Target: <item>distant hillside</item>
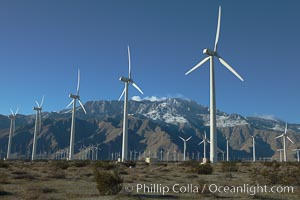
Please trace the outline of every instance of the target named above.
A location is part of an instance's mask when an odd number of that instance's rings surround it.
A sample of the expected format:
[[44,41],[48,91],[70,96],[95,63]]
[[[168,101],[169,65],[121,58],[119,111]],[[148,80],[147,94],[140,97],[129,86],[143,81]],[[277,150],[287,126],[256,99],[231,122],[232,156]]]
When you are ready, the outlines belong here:
[[[188,142],[187,151],[190,157],[195,157],[199,151],[202,158],[203,146],[197,146],[206,131],[209,138],[209,108],[192,101],[174,98],[170,98],[162,101],[129,101],[129,150],[139,152],[150,152],[152,154],[162,151],[165,157],[167,152],[182,152],[183,148],[182,142],[177,136],[187,137],[192,136],[192,139]],[[233,159],[248,158],[252,158],[252,141],[250,136],[254,135],[257,137],[256,142],[256,150],[258,158],[269,157],[277,158],[280,156],[276,149],[282,148],[282,144],[281,139],[273,139],[283,132],[285,124],[283,121],[256,117],[247,117],[236,114],[229,114],[219,111],[217,111],[217,120],[218,148],[220,152],[226,150],[225,136],[230,137],[230,154]],[[101,159],[107,159],[111,153],[121,152],[123,102],[115,101],[90,101],[85,103],[85,107],[88,113],[86,116],[80,108],[77,113],[76,128],[76,136],[75,153],[78,153],[80,147],[100,143],[101,153]],[[38,137],[38,143],[37,152],[52,154],[61,149],[67,148],[69,144],[71,117],[70,113],[65,114],[66,110],[58,112],[43,112],[42,131]],[[16,131],[12,145],[12,150],[19,155],[28,156],[31,154],[35,115],[18,115],[16,122]],[[289,124],[288,130],[288,134],[295,144],[287,143],[289,160],[295,160],[295,155],[291,149],[300,147],[300,124]],[[10,122],[7,116],[0,115],[0,151],[2,151],[2,158],[6,151],[8,139],[9,126]],[[209,152],[209,146],[206,151]],[[218,158],[221,159],[221,153]]]

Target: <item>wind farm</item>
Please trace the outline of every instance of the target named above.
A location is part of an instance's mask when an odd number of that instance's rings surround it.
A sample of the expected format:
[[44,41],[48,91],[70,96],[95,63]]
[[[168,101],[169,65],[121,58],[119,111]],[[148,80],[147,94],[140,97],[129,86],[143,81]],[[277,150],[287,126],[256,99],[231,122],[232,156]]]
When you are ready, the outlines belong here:
[[[184,4],[178,0],[171,3],[134,1],[130,5],[118,3],[110,5],[106,2],[73,2],[69,4],[63,1],[56,5],[51,2],[46,6],[30,2],[26,5],[1,3],[0,10],[7,22],[0,22],[2,26],[0,64],[4,67],[0,78],[3,96],[0,111],[0,197],[6,199],[163,199],[205,199],[228,198],[247,199],[251,198],[268,199],[278,199],[284,194],[286,199],[297,199],[300,184],[299,163],[300,129],[298,104],[297,59],[298,27],[294,26],[300,16],[296,9],[300,4],[295,2],[287,4],[281,2],[271,5],[261,2],[232,3],[223,1],[220,5],[215,2],[192,1]],[[286,188],[294,192],[260,193],[247,192],[225,193],[212,190],[213,185],[235,187],[246,185],[252,188],[254,184]],[[213,43],[212,48],[203,48],[204,58],[199,58],[199,46],[208,47]],[[3,113],[15,106],[20,108],[8,115]],[[47,100],[34,101],[41,98],[36,94],[45,94]]]

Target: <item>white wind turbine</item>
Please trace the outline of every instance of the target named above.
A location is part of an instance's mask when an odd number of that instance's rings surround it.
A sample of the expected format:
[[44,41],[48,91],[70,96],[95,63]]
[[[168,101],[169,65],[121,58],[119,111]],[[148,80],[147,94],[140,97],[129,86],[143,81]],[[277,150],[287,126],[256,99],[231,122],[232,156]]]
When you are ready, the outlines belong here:
[[130,83],[134,87],[142,94],[143,94],[143,92],[137,85],[133,80],[131,74],[131,64],[130,49],[128,45],[128,62],[129,72],[129,76],[128,78],[124,77],[123,76],[118,79],[123,82],[124,82],[125,86],[119,98],[119,102],[122,98],[124,94],[125,95],[124,104],[124,108],[123,125],[123,129],[122,148],[122,156],[121,161],[123,162],[128,160],[128,86]]
[[280,162],[282,162],[282,151],[285,149],[277,149],[277,150],[280,154],[279,153],[280,158]]
[[34,106],[33,109],[34,110],[36,111],[36,118],[35,123],[34,136],[33,143],[32,156],[32,160],[35,160],[36,153],[37,141],[37,136],[41,131],[41,115],[42,107],[44,100],[44,95],[41,100],[40,105],[37,101],[35,102],[37,106]]
[[252,137],[253,149],[253,162],[257,161],[256,160],[256,156],[255,147],[255,136],[250,136]]
[[230,138],[226,137],[226,160],[228,163],[229,159],[229,139]]
[[79,103],[85,114],[87,113],[80,99],[79,93],[80,85],[80,71],[78,68],[78,75],[77,90],[75,95],[73,94],[69,94],[69,97],[73,99],[66,108],[67,108],[73,104],[72,113],[71,131],[70,138],[69,156],[69,159],[67,160],[73,160],[74,156],[74,151],[75,133],[75,123],[76,103],[77,99]]
[[210,60],[210,137],[211,141],[210,152],[210,161],[213,163],[217,161],[217,144],[216,123],[216,106],[215,87],[214,66],[214,57],[217,57],[221,63],[223,65],[231,72],[236,76],[242,81],[244,81],[242,77],[220,56],[217,51],[218,42],[219,38],[220,27],[221,15],[221,7],[219,7],[218,23],[217,28],[216,38],[215,41],[214,50],[209,50],[211,49],[206,48],[203,50],[203,54],[209,55],[201,61],[195,66],[187,72],[184,74],[187,75],[202,65],[209,60]]
[[8,143],[7,155],[6,159],[9,160],[7,159],[11,159],[11,149],[12,137],[14,136],[15,130],[15,119],[18,112],[18,107],[15,113],[11,110],[13,109],[11,109],[10,108],[11,114],[8,116],[11,121],[10,126],[9,138]]
[[286,144],[286,139],[288,139],[293,145],[294,143],[289,137],[288,135],[287,137],[287,124],[286,122],[285,132],[279,136],[275,137],[275,139],[282,137],[283,137],[283,161],[286,162],[287,160]]
[[188,139],[185,139],[179,136],[179,137],[184,143],[184,152],[183,161],[186,161],[186,142],[190,140],[192,137],[191,135]]
[[206,131],[204,131],[204,136],[203,140],[197,145],[201,145],[203,142],[204,146],[204,152],[203,150],[204,153],[204,157],[203,158],[205,161],[206,157],[206,143],[209,143],[210,145],[210,142],[206,135]]
[[300,158],[299,153],[300,149],[298,147],[297,149],[293,149],[293,151],[296,151],[297,157],[297,162],[300,162]]

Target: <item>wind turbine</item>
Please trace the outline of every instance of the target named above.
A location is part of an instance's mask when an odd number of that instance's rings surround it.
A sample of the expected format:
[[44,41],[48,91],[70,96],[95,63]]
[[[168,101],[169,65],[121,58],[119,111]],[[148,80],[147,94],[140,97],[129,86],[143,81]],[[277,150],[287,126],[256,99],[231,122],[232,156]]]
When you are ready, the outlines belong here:
[[226,160],[228,163],[229,159],[229,139],[230,138],[226,137]]
[[242,77],[221,57],[217,51],[220,30],[221,12],[221,6],[219,6],[218,22],[216,36],[214,48],[214,50],[209,50],[211,49],[205,48],[202,53],[207,55],[207,57],[205,58],[187,72],[184,74],[187,75],[201,66],[210,59],[210,137],[211,141],[210,152],[210,161],[213,163],[217,161],[217,143],[216,122],[216,106],[215,87],[214,66],[214,57],[217,57],[221,63],[223,65],[231,72],[236,76],[242,81],[244,81]]
[[207,137],[206,135],[206,131],[204,131],[204,136],[203,140],[197,145],[201,145],[203,142],[204,146],[204,152],[203,150],[204,154],[203,160],[206,160],[206,143],[209,143],[210,145],[210,142]]
[[297,161],[300,162],[300,158],[299,153],[300,149],[298,147],[297,149],[293,149],[293,151],[296,151],[297,155]]
[[78,68],[78,75],[77,90],[75,95],[71,93],[70,95],[69,93],[69,97],[73,99],[66,108],[70,107],[73,103],[72,114],[71,131],[70,138],[70,142],[69,159],[67,160],[73,160],[74,156],[74,150],[75,132],[75,123],[76,103],[77,99],[79,103],[85,114],[87,113],[80,99],[79,93],[80,85],[80,71]]
[[183,161],[186,161],[186,142],[190,140],[192,137],[191,135],[188,139],[185,139],[179,136],[179,137],[184,143],[184,152]]
[[255,147],[255,136],[250,136],[252,137],[253,149],[253,162],[257,161],[256,160],[256,156]]
[[41,131],[41,115],[42,107],[44,100],[44,95],[41,100],[40,105],[37,101],[35,102],[37,106],[34,106],[33,109],[34,110],[36,111],[36,118],[35,123],[34,136],[33,143],[32,156],[32,160],[35,160],[36,153],[37,141],[37,136]]
[[122,156],[121,161],[123,162],[128,160],[128,85],[131,84],[135,88],[142,94],[143,94],[143,92],[133,80],[131,74],[131,64],[130,49],[128,45],[128,63],[129,73],[128,78],[124,77],[123,76],[118,79],[123,82],[124,82],[125,86],[119,98],[119,102],[122,98],[124,94],[125,95],[124,104],[124,108],[123,125],[123,129],[122,148]]
[[19,109],[17,108],[16,112],[15,113],[11,110],[13,109],[10,109],[11,113],[9,116],[8,116],[11,121],[10,126],[9,139],[8,143],[7,158],[6,156],[7,160],[10,159],[11,159],[11,148],[12,138],[15,132],[15,119]]
[[280,156],[280,162],[282,162],[282,151],[285,149],[277,149],[278,152],[279,150]]
[[283,153],[284,156],[283,159],[285,163],[287,160],[286,144],[286,139],[288,139],[293,145],[294,143],[289,137],[288,135],[287,137],[287,124],[286,122],[285,132],[279,136],[275,137],[275,139],[282,137],[283,137],[283,151],[284,155]]

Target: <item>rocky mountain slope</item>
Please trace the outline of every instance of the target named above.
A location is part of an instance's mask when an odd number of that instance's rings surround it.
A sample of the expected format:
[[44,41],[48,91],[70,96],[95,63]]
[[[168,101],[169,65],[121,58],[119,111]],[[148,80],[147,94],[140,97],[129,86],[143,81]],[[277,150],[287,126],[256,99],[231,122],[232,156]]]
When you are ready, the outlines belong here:
[[[209,138],[209,108],[192,101],[174,98],[170,98],[162,101],[129,101],[129,150],[133,152],[146,152],[158,157],[161,151],[165,157],[167,153],[183,152],[183,145],[178,136],[186,138],[192,135],[192,139],[188,142],[187,149],[190,158],[195,158],[199,151],[202,158],[203,146],[198,146],[198,143],[202,140],[205,130]],[[217,110],[217,121],[218,149],[221,152],[226,150],[226,142],[225,137],[229,137],[230,149],[230,157],[233,159],[251,159],[252,155],[252,135],[256,136],[256,148],[257,158],[278,158],[280,153],[276,150],[282,148],[282,139],[273,139],[284,132],[285,122],[278,120],[255,117],[246,117],[236,114],[228,114]],[[123,106],[123,102],[115,101],[90,101],[85,103],[85,107],[88,113],[86,116],[79,108],[77,113],[76,128],[76,136],[75,153],[78,153],[80,147],[85,146],[99,144],[101,149],[99,158],[104,159],[110,158],[111,153],[121,152]],[[38,143],[37,152],[46,153],[53,156],[55,152],[68,147],[69,143],[71,119],[71,115],[64,110],[59,112],[43,112],[42,130],[38,137]],[[31,152],[34,127],[34,115],[18,115],[16,122],[16,131],[12,145],[12,149],[16,156],[29,157]],[[296,143],[294,144],[287,142],[288,152],[288,156],[290,160],[295,160],[295,153],[291,150],[300,147],[300,124],[289,124],[288,131],[288,135]],[[9,127],[10,122],[7,116],[0,115],[0,156],[4,157],[7,146]],[[220,152],[219,158],[223,156]],[[206,151],[209,152],[209,146]]]

